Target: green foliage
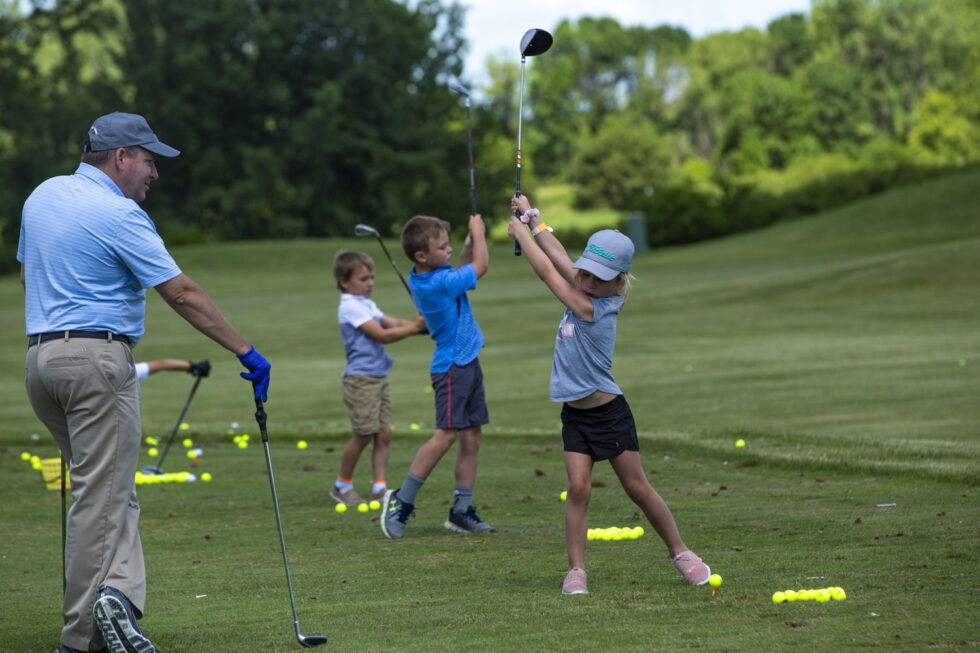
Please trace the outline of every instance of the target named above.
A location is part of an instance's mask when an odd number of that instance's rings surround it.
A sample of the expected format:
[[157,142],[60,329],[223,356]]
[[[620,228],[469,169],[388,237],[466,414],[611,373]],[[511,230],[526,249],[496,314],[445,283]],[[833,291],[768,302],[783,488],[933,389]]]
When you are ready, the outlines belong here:
[[593,137],[587,138],[580,148],[570,176],[571,181],[576,185],[576,206],[584,208],[600,204],[623,210],[637,205],[643,198],[652,194],[656,180],[664,178],[669,169],[670,159],[669,143],[651,124],[645,123],[638,127],[622,119],[609,119]]

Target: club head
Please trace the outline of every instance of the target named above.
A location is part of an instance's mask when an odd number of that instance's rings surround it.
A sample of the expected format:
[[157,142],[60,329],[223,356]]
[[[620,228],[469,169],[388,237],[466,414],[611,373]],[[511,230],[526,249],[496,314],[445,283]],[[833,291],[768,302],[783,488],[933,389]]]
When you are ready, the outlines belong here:
[[161,468],[153,466],[145,466],[140,470],[142,474],[147,475],[160,475],[165,472]]
[[362,224],[356,224],[354,230],[355,236],[362,237],[371,236],[380,238],[380,233],[375,229],[369,226]]
[[549,50],[553,42],[553,37],[548,31],[537,28],[532,28],[527,31],[522,38],[520,43],[522,57],[527,56],[537,56]]
[[303,648],[311,648],[323,645],[327,643],[327,637],[315,635],[311,636],[305,636],[301,634],[297,634],[298,641]]
[[468,98],[470,97],[470,93],[466,88],[459,84],[455,82],[449,82],[448,86],[451,90],[464,96]]

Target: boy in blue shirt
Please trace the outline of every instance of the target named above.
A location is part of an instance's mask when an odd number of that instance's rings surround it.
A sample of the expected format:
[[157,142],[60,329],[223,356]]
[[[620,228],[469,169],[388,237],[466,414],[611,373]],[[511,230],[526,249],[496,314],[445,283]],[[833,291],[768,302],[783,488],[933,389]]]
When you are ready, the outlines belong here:
[[456,458],[454,502],[444,526],[450,531],[462,533],[487,533],[495,530],[478,516],[472,504],[482,427],[489,422],[482,377],[478,355],[483,346],[483,335],[473,316],[466,293],[476,288],[477,282],[487,271],[489,260],[484,224],[479,214],[469,218],[469,232],[456,269],[451,266],[452,249],[449,244],[449,222],[433,217],[416,216],[407,222],[401,233],[402,248],[413,263],[409,284],[414,303],[424,318],[430,335],[437,344],[429,370],[435,395],[436,427],[433,436],[418,450],[402,487],[385,493],[381,523],[382,532],[391,540],[403,537],[407,520],[414,510],[416,496],[430,473],[458,438],[460,443]]

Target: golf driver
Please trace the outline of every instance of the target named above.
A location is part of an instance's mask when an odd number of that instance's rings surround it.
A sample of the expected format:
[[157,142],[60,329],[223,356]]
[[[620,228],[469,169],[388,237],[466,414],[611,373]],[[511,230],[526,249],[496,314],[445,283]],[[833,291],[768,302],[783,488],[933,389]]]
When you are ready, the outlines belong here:
[[[525,57],[530,56],[536,56],[544,53],[550,48],[553,42],[553,36],[543,29],[533,28],[526,31],[521,40],[520,46],[521,50],[521,79],[518,121],[518,126],[516,180],[516,190],[515,197],[519,198],[521,194],[521,146],[524,84],[525,74]],[[521,255],[521,247],[515,240],[514,253],[517,256]]]
[[179,428],[188,409],[190,403],[200,382],[207,374],[202,374],[195,377],[195,381],[174,427],[157,466],[149,465],[140,469],[142,473],[148,475],[158,475],[164,473],[162,466]]
[[362,224],[356,224],[354,232],[356,237],[363,237],[372,236],[376,238],[381,246],[391,264],[394,268],[407,292],[411,297],[411,292],[408,287],[407,283],[401,272],[384,244],[380,234],[375,228]]
[[264,409],[262,400],[256,397],[255,402],[256,410],[255,415],[260,431],[265,453],[280,542],[282,555],[285,569],[296,635],[299,644],[305,648],[311,648],[325,644],[327,640],[327,636],[313,635],[303,635],[300,629],[289,569],[279,507],[271,459],[266,426],[266,413]]
[[459,84],[451,81],[448,85],[451,90],[464,96],[467,115],[467,134],[470,182],[471,208],[471,215],[477,215],[477,210],[474,171],[474,161],[472,140],[470,103],[470,93],[466,88]]

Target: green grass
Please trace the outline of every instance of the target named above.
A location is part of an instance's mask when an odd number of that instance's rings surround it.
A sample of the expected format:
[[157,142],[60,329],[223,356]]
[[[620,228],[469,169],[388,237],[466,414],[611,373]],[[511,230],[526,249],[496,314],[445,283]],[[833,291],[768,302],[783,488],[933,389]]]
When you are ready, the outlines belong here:
[[[406,317],[412,308],[383,255],[370,240],[238,243],[175,250],[177,260],[274,364],[268,411],[272,454],[300,620],[304,634],[327,634],[331,649],[348,651],[529,650],[766,650],[864,648],[977,648],[980,634],[970,615],[978,614],[978,463],[980,459],[980,236],[979,173],[968,173],[880,196],[830,213],[715,242],[644,254],[635,263],[636,281],[620,321],[614,372],[636,414],[645,469],[675,514],[683,537],[725,580],[718,595],[682,584],[651,528],[640,541],[589,543],[590,596],[560,597],[565,561],[560,494],[565,482],[556,406],[546,401],[552,343],[561,308],[507,244],[493,247],[490,272],[470,298],[487,340],[483,363],[492,422],[485,432],[476,500],[497,533],[483,537],[453,536],[442,529],[452,485],[452,452],[431,475],[403,541],[384,540],[374,514],[335,514],[328,493],[348,431],[338,380],[344,364],[335,317],[337,298],[330,276],[331,257],[341,246],[367,249],[380,266],[375,298],[387,313]],[[141,487],[142,534],[149,575],[149,605],[144,627],[162,651],[296,650],[263,453],[256,439],[249,392],[232,357],[185,325],[153,294],[138,359],[164,357],[211,358],[214,374],[202,383],[187,415],[191,435],[206,453],[196,467],[172,450],[167,471],[210,471],[212,483]],[[0,322],[10,337],[0,345],[0,388],[6,400],[0,435],[0,585],[6,595],[0,617],[0,651],[51,651],[60,631],[60,500],[18,456],[22,450],[53,457],[57,451],[31,412],[23,387],[22,294],[13,277],[0,279]],[[421,337],[392,345],[395,432],[388,479],[397,485],[432,424],[432,395],[426,392],[431,344]],[[148,435],[167,436],[192,384],[187,375],[159,374],[144,384],[144,430]],[[589,518],[594,527],[640,524],[608,465],[598,465]],[[773,590],[844,586],[849,598],[844,602],[772,605]],[[226,431],[234,420],[254,436],[250,449],[236,449]],[[362,459],[356,483],[365,491],[367,463]],[[305,452],[294,447],[300,437],[311,443]]]

